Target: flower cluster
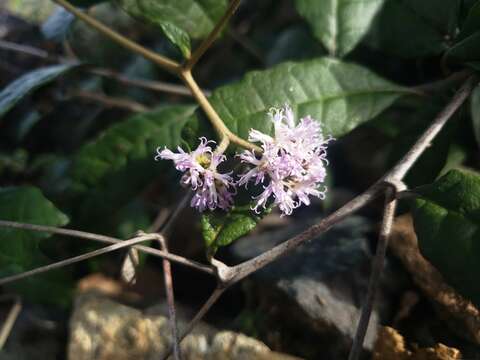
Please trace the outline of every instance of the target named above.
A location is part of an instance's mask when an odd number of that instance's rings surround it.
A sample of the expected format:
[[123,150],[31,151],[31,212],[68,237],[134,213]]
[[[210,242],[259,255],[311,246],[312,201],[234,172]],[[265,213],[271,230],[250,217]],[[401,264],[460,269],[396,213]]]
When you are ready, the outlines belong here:
[[233,202],[233,197],[236,193],[234,181],[230,174],[222,174],[217,171],[217,166],[227,158],[221,154],[215,154],[209,144],[215,144],[215,142],[202,137],[199,146],[193,151],[187,154],[180,146],[177,154],[166,148],[162,150],[157,147],[157,154],[154,160],[165,159],[174,161],[175,168],[184,173],[181,179],[181,184],[185,186],[189,186],[194,192],[190,205],[202,212],[207,209],[212,210],[218,208],[226,210],[232,206]]
[[260,207],[265,207],[269,198],[273,197],[274,204],[278,205],[283,214],[290,215],[294,209],[303,204],[310,205],[310,195],[324,200],[327,187],[318,188],[324,181],[326,176],[327,152],[327,145],[333,138],[324,139],[319,123],[309,116],[301,119],[296,126],[294,116],[290,107],[286,106],[284,108],[271,110],[269,115],[274,127],[274,137],[262,133],[252,129],[249,134],[249,141],[261,143],[263,152],[259,159],[254,152],[247,150],[239,155],[243,162],[253,165],[253,168],[241,176],[238,185],[247,185],[252,180],[256,185],[268,181],[268,184],[263,186],[263,192],[255,198],[257,203],[253,210],[258,212]]
[[309,116],[302,118],[296,125],[292,110],[287,105],[279,109],[272,109],[269,114],[274,128],[274,137],[253,129],[249,132],[249,141],[261,143],[262,154],[247,150],[238,155],[242,162],[253,167],[239,176],[239,181],[234,181],[230,173],[219,174],[217,166],[227,158],[223,154],[214,153],[211,146],[214,142],[201,137],[199,147],[188,154],[181,147],[176,154],[168,149],[157,149],[156,159],[166,159],[174,161],[176,169],[184,173],[180,182],[196,191],[190,205],[201,211],[219,208],[226,210],[232,206],[237,185],[247,187],[250,182],[263,186],[263,191],[256,197],[253,209],[257,212],[266,206],[270,199],[273,198],[273,204],[278,206],[284,215],[290,215],[294,209],[304,204],[310,205],[310,196],[325,199],[326,187],[321,185],[325,181],[327,160],[327,145],[333,139],[330,137],[324,138],[319,123]]

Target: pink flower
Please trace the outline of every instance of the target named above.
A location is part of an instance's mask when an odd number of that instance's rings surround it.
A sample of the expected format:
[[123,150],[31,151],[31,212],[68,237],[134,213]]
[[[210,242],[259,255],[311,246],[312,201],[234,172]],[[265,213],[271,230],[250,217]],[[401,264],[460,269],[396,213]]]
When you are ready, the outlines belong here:
[[226,159],[224,155],[216,154],[211,149],[210,143],[215,144],[215,142],[202,137],[199,146],[193,151],[189,153],[185,152],[182,148],[178,147],[178,154],[166,148],[162,150],[157,147],[157,154],[155,160],[165,159],[173,161],[176,169],[184,173],[181,179],[182,186],[189,186],[194,192],[190,205],[202,212],[207,209],[212,210],[219,208],[227,211],[233,204],[233,197],[236,192],[233,179],[229,174],[220,174],[217,169],[218,165]]
[[255,166],[241,176],[237,184],[247,186],[250,181],[254,181],[256,185],[267,182],[262,193],[255,197],[256,203],[254,209],[257,213],[261,207],[265,208],[269,198],[273,196],[273,203],[278,206],[284,215],[289,215],[302,204],[310,205],[310,195],[324,200],[327,188],[323,186],[319,190],[320,185],[325,181],[327,160],[327,144],[333,139],[329,137],[325,139],[321,130],[319,123],[309,116],[302,118],[295,126],[294,114],[289,106],[285,105],[282,109],[271,109],[269,116],[274,125],[274,133],[273,137],[253,129],[249,132],[249,141],[261,143],[263,153],[259,159],[254,152],[246,150],[239,156],[241,161]]

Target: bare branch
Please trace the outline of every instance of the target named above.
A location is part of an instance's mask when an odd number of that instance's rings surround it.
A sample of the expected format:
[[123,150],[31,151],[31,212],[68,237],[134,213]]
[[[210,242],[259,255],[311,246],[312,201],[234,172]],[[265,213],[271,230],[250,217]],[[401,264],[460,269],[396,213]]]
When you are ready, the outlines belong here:
[[[111,69],[103,68],[91,68],[86,66],[79,69],[89,73],[106,78],[108,78],[130,86],[133,86],[149,90],[168,93],[178,95],[191,97],[193,96],[189,89],[185,86],[180,84],[174,84],[160,81],[156,81],[129,77]],[[33,46],[20,44],[3,40],[0,39],[0,49],[11,51],[37,57],[50,62],[70,64],[76,62],[69,58],[51,54],[44,50]],[[210,96],[211,92],[205,89],[202,89],[206,96]]]
[[228,21],[238,8],[241,0],[232,0],[229,5],[228,9],[222,17],[217,23],[206,39],[202,42],[185,64],[184,67],[185,70],[191,70],[193,67],[210,47],[213,43]]
[[20,44],[3,40],[0,39],[0,49],[7,50],[25,54],[53,62],[59,62],[66,63],[66,62],[73,63],[70,61],[66,58],[59,58],[50,54],[46,51],[32,46]]
[[[194,317],[183,331],[179,339],[179,342],[183,341],[187,335],[191,332],[198,323],[205,315],[208,311],[216,302],[226,289],[225,287],[219,285],[213,292]],[[172,346],[161,358],[161,360],[167,360],[173,351]]]
[[0,286],[4,285],[8,283],[32,276],[49,271],[60,268],[79,262],[113,251],[134,245],[145,241],[152,240],[157,238],[156,234],[151,234],[132,239],[123,241],[91,252],[70,258],[44,266],[38,267],[34,269],[21,273],[1,278],[0,281]]
[[[158,81],[147,80],[138,78],[134,78],[128,77],[117,72],[109,69],[101,68],[88,69],[90,73],[107,78],[113,79],[119,82],[124,84],[155,91],[168,93],[176,95],[186,96],[191,97],[193,96],[189,89],[186,86],[178,84],[174,84]],[[206,96],[210,96],[211,92],[203,88],[202,90]]]
[[[175,360],[180,360],[181,358],[180,345],[179,341],[177,324],[176,319],[176,315],[174,295],[172,275],[171,270],[171,266],[169,261],[164,258],[162,262],[163,266],[165,287],[167,295],[167,300],[169,312],[170,326],[171,326],[172,334],[173,351]],[[164,237],[160,236],[158,239],[161,247],[163,251],[168,252],[168,248]]]
[[390,179],[395,179],[402,180],[406,174],[422,154],[430,145],[433,140],[450,118],[466,100],[472,91],[474,86],[477,82],[476,77],[472,76],[467,80],[444,109],[437,117],[407,153],[388,174],[384,177],[385,181],[390,181]]
[[428,83],[423,84],[411,87],[410,89],[416,92],[423,94],[429,94],[436,93],[451,89],[451,88],[459,83],[463,82],[472,75],[472,70],[465,70],[459,71],[452,74],[446,78]]
[[4,322],[0,331],[0,351],[5,344],[18,317],[21,311],[22,307],[22,303],[20,297],[13,295],[2,296],[1,300],[13,300],[13,304]]
[[[123,240],[106,236],[82,231],[46,226],[22,223],[10,221],[0,220],[0,227],[6,227],[27,230],[43,232],[85,239],[100,242],[112,244],[126,242]],[[140,245],[135,245],[134,248],[146,253],[161,257],[185,266],[187,266],[211,275],[216,276],[216,269],[210,266],[202,264],[192,260],[187,259],[183,257],[152,248]]]
[[149,229],[149,232],[160,232],[166,236],[169,232],[172,226],[182,211],[187,205],[189,201],[192,196],[192,191],[187,191],[187,193],[185,194],[165,221],[161,221],[160,214],[159,215],[159,219],[154,221],[152,225]]
[[396,208],[397,201],[395,198],[393,188],[386,189],[385,205],[382,223],[378,242],[375,256],[373,260],[367,293],[353,343],[348,360],[357,360],[360,356],[364,340],[368,327],[369,322],[380,280],[383,270],[385,257]]
[[70,96],[75,97],[89,101],[99,103],[108,108],[120,108],[125,109],[132,112],[146,112],[150,110],[148,107],[138,102],[128,99],[116,97],[109,96],[104,94],[82,90],[77,90],[69,94]]
[[318,223],[312,226],[298,235],[278,245],[264,253],[250,260],[230,268],[226,272],[226,276],[222,279],[225,283],[236,282],[276,260],[292,251],[297,247],[305,242],[313,239],[326,231],[330,228],[378,197],[384,190],[385,184],[381,183],[377,183],[362,194],[356,197],[333,213],[323,219]]

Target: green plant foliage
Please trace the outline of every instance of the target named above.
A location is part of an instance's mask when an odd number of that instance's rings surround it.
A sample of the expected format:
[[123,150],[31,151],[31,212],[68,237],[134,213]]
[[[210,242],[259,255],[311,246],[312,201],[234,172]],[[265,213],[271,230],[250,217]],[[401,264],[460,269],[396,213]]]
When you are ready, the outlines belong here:
[[455,44],[450,48],[446,54],[446,57],[451,60],[463,62],[475,62],[480,60],[480,52],[479,48],[480,44],[480,2],[477,1],[470,9],[463,23],[459,33],[455,40]]
[[251,208],[251,204],[239,206],[233,207],[230,211],[226,212],[221,211],[209,212],[204,213],[201,218],[202,232],[208,252],[213,255],[219,247],[226,246],[241,237],[247,234],[254,229],[262,217],[270,211],[269,209],[257,215]]
[[457,42],[466,38],[476,32],[480,30],[480,1],[477,1],[470,9],[462,25],[461,31],[456,38]]
[[114,0],[131,15],[138,19],[144,20],[152,24],[159,26],[171,42],[178,46],[184,56],[188,57],[190,53],[190,37],[195,39],[206,37],[214,27],[216,22],[224,14],[227,4],[227,0],[169,0],[165,1],[149,0]]
[[289,60],[292,61],[298,61],[325,55],[325,51],[322,46],[312,34],[307,27],[302,24],[301,26],[297,25],[289,27],[280,33],[271,46],[266,57],[266,62],[269,67]]
[[[56,226],[64,226],[69,222],[68,217],[57,209],[49,200],[45,198],[38,188],[26,187],[14,187],[0,188],[0,219],[41,225]],[[40,255],[39,250],[39,241],[51,235],[47,233],[23,230],[0,228],[0,237],[3,239],[0,243],[0,263],[4,265],[13,263],[24,268],[36,265]]]
[[480,271],[480,181],[480,177],[478,173],[466,170],[452,170],[432,184],[420,187],[414,191],[419,194],[420,199],[416,200],[414,212],[414,223],[421,251],[443,275],[448,282],[460,292],[478,305],[480,304],[480,288],[478,278]]
[[456,44],[450,49],[447,51],[446,56],[448,59],[457,61],[462,62],[471,62],[480,60],[480,31],[478,31]]
[[189,58],[191,54],[191,47],[189,35],[183,30],[177,26],[170,22],[163,21],[159,25],[163,32],[171,42],[177,46],[185,58]]
[[108,1],[110,0],[72,0],[70,1],[73,5],[86,8],[89,7]]
[[[55,207],[48,199],[44,197],[40,190],[34,187],[24,186],[20,187],[12,187],[0,188],[0,219],[5,220],[59,227],[66,225],[69,221],[68,217]],[[41,242],[52,235],[48,233],[4,228],[0,228],[0,269],[0,277],[23,272],[49,263],[51,261],[42,253]],[[5,287],[9,290],[20,294],[30,300],[61,305],[65,305],[69,302],[70,288],[71,283],[68,275],[65,271],[61,273],[56,272],[40,275],[10,284]]]
[[81,148],[75,156],[70,171],[71,183],[70,192],[81,202],[80,217],[93,219],[97,214],[107,214],[129,201],[164,171],[163,163],[154,163],[155,151],[157,147],[168,147],[173,149],[180,144],[182,130],[188,118],[196,107],[189,105],[176,105],[163,107],[148,113],[139,114],[109,128],[97,139]]
[[458,4],[457,0],[386,0],[384,5],[375,18],[366,40],[369,45],[386,53],[405,58],[410,58],[437,55],[448,48],[448,38],[457,20],[457,10]]
[[329,51],[330,55],[342,57],[349,53],[357,44],[368,31],[375,16],[382,6],[385,0],[326,0],[322,1],[314,0],[296,0],[296,6],[299,13],[307,19],[311,26],[315,35]]
[[59,65],[55,65],[35,70],[28,73],[22,76],[11,83],[0,92],[0,118],[3,116],[21,100],[26,96],[40,87],[54,80],[58,77],[77,66],[76,64],[63,64]]
[[263,71],[255,71],[248,74],[240,81],[216,89],[210,98],[212,104],[228,127],[241,137],[247,138],[249,130],[253,128],[266,133],[271,133],[272,125],[267,114],[270,108],[288,103],[299,117],[310,115],[321,122],[325,133],[338,137],[346,134],[359,125],[373,118],[402,95],[407,94],[408,90],[383,79],[367,69],[361,66],[329,58],[319,58],[302,62],[287,62]]

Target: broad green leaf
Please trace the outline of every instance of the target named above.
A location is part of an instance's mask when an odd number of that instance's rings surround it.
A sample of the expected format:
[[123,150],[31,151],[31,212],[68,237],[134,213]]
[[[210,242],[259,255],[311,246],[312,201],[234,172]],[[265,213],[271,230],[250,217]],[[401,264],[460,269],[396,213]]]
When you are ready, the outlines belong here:
[[462,62],[466,61],[469,62],[474,62],[480,60],[480,31],[477,31],[463,40],[456,44],[451,48],[447,51],[446,56],[449,59]]
[[76,64],[64,64],[60,65],[55,65],[35,70],[25,74],[8,85],[0,92],[0,118],[3,116],[23,98],[38,88],[52,81],[78,65]]
[[[0,219],[34,224],[60,227],[66,225],[69,221],[68,217],[60,211],[35,187],[24,186],[22,187],[14,187],[0,188]],[[51,262],[40,248],[41,241],[52,235],[48,233],[4,228],[0,228],[0,277],[20,273]],[[71,280],[67,271],[44,274],[6,285],[7,289],[20,294],[28,299],[38,302],[53,303],[57,305],[66,305],[70,299],[71,285]]]
[[455,40],[458,42],[466,38],[476,32],[480,30],[480,1],[477,1],[472,7],[469,12],[463,24],[460,32]]
[[266,63],[268,67],[278,64],[285,61],[298,61],[325,55],[325,51],[317,40],[311,33],[307,27],[302,25],[302,26],[297,25],[287,28],[276,36],[266,56]]
[[287,62],[263,71],[255,71],[248,74],[239,82],[221,87],[215,90],[210,98],[212,104],[226,124],[233,132],[246,139],[251,127],[266,133],[272,133],[272,124],[268,119],[268,112],[271,107],[277,107],[287,103],[291,106],[298,118],[310,115],[321,122],[325,133],[337,137],[344,135],[359,125],[373,118],[408,90],[383,79],[364,67],[329,58],[319,58],[302,62]]
[[447,49],[447,39],[453,32],[452,28],[456,21],[457,8],[458,4],[456,0],[386,0],[384,5],[375,18],[365,40],[370,46],[390,54],[407,58],[436,55]]
[[160,1],[156,0],[115,0],[123,9],[136,18],[145,20],[153,24],[159,25],[167,22],[185,31],[191,38],[201,38],[206,36],[214,27],[216,23],[225,12],[227,5],[227,0],[164,0]]
[[470,98],[470,106],[472,122],[475,138],[477,142],[477,143],[480,147],[480,86],[477,86],[473,91]]
[[[389,166],[396,164],[411,148],[425,130],[430,124],[432,119],[440,112],[444,105],[442,100],[430,99],[427,101],[420,101],[415,109],[407,108],[400,112],[397,118],[393,119],[394,125],[397,126],[399,131],[390,137],[391,150],[388,159]],[[452,119],[441,132],[432,142],[432,143],[420,157],[409,172],[404,180],[409,187],[416,187],[434,181],[445,166],[452,144],[458,131],[458,119]]]
[[414,223],[421,251],[442,274],[449,283],[457,289],[460,293],[469,298],[478,305],[480,305],[480,284],[478,280],[480,273],[480,174],[465,170],[452,170],[432,184],[421,187],[415,191],[422,197],[416,201],[414,214]]
[[189,105],[177,105],[167,106],[151,112],[136,115],[107,129],[99,138],[81,148],[74,158],[70,171],[72,182],[70,190],[81,203],[79,216],[83,218],[91,218],[99,214],[107,214],[128,202],[164,171],[164,162],[154,162],[156,147],[165,147],[174,148],[181,143],[181,132],[185,124],[196,107]]
[[261,214],[257,214],[252,210],[250,204],[233,207],[230,211],[226,212],[218,211],[204,213],[201,218],[202,232],[205,242],[210,254],[214,254],[219,247],[226,246],[253,230],[264,215],[270,211],[266,211]]
[[306,18],[312,27],[314,33],[324,45],[332,56],[337,56],[341,57],[349,53],[369,30],[372,21],[382,6],[385,0],[325,0],[321,1],[315,0],[296,0],[296,6],[299,13]]
[[[0,219],[5,220],[42,225],[55,226],[62,226],[68,224],[68,217],[61,212],[47,199],[46,199],[38,188],[24,186],[26,187],[14,187],[0,188]],[[24,268],[28,268],[35,265],[40,256],[38,245],[40,240],[50,236],[48,233],[38,232],[23,230],[0,228],[0,264],[4,265],[11,264],[15,264]]]
[[75,5],[81,7],[87,8],[104,2],[108,1],[110,0],[71,0],[70,2]]
[[191,54],[191,50],[190,41],[189,35],[183,30],[170,22],[162,22],[159,24],[163,32],[171,42],[177,46],[185,58],[189,58]]

